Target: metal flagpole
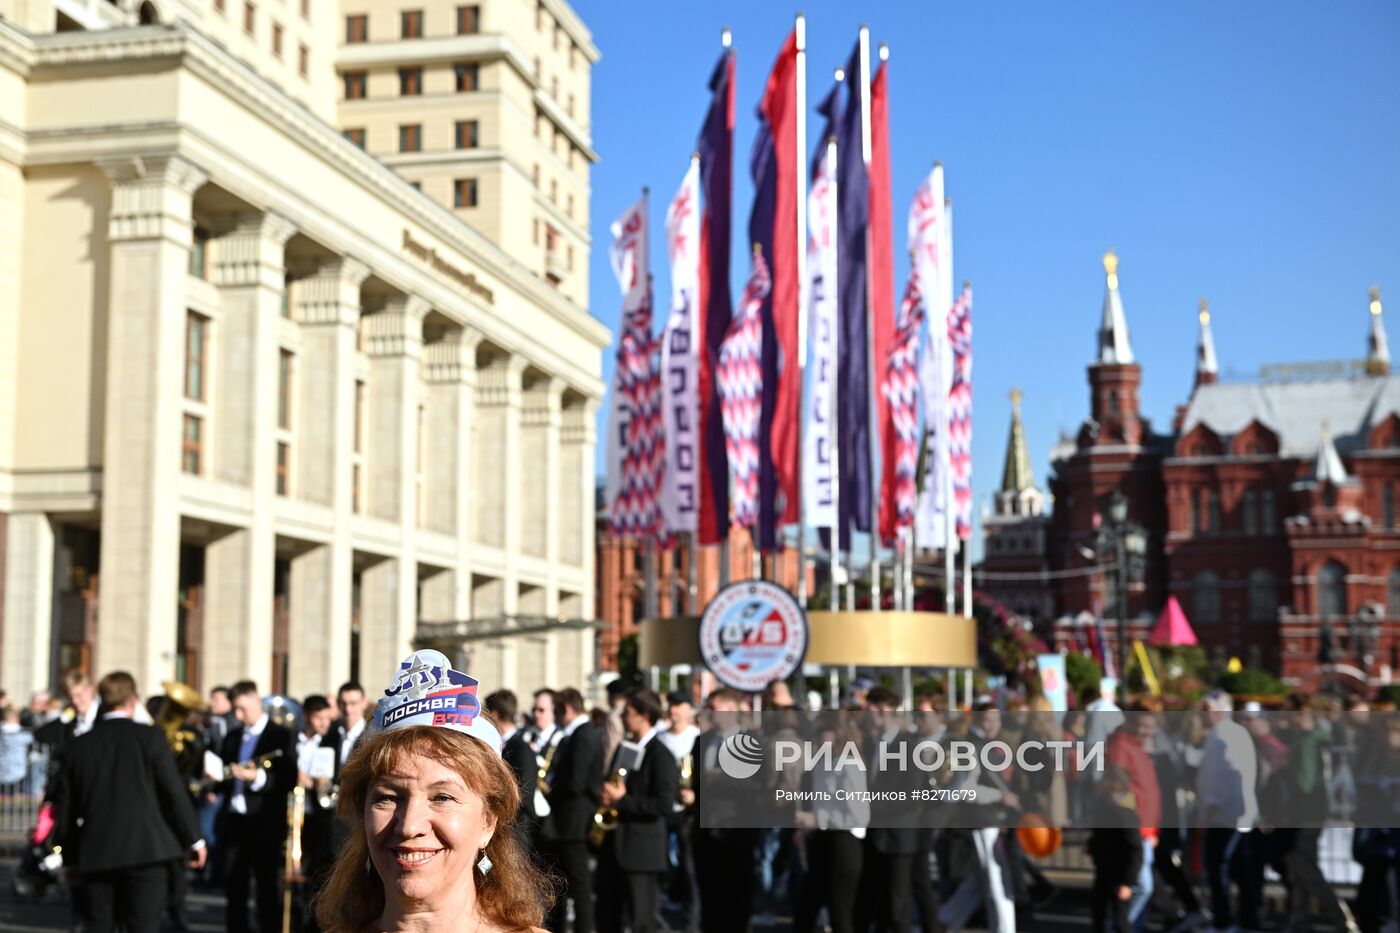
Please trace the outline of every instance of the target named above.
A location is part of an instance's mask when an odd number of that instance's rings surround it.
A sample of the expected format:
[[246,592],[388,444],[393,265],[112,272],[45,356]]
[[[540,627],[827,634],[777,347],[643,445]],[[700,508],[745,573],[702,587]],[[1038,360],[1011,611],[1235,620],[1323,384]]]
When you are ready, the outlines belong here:
[[[939,428],[944,434],[939,445],[940,477],[943,492],[944,542],[944,557],[946,580],[946,612],[955,615],[957,586],[955,559],[956,532],[952,514],[951,447],[948,437],[948,388],[951,384],[951,350],[947,335],[947,321],[951,311],[952,287],[951,282],[952,268],[945,268],[940,255],[940,287],[938,299],[942,312],[939,318],[942,329],[940,336],[941,358],[940,362],[942,407],[945,416]],[[951,198],[944,198],[944,225],[940,232],[949,245],[946,254],[951,266]]]
[[[830,398],[831,414],[829,425],[835,434],[830,445],[832,513],[834,526],[831,530],[830,557],[831,561],[830,608],[833,612],[841,610],[840,584],[844,576],[842,554],[843,542],[841,532],[841,487],[840,464],[841,441],[840,436],[840,384],[839,378],[834,381]],[[828,169],[832,201],[836,202],[839,196],[837,163],[839,156],[835,137],[831,136],[826,140]],[[829,352],[832,361],[838,361],[841,332],[840,321],[830,328],[831,348]],[[840,274],[838,254],[835,277],[829,287],[829,293],[839,295],[838,285]],[[838,83],[844,80],[844,70],[838,67],[833,76]],[[840,223],[838,210],[836,224]]]
[[793,493],[798,496],[799,523],[797,544],[798,556],[798,577],[795,588],[799,605],[805,609],[808,601],[807,586],[806,515],[802,500],[803,485],[803,418],[806,413],[806,371],[808,348],[808,310],[809,290],[807,256],[807,208],[808,186],[806,123],[806,18],[800,12],[795,19],[796,56],[795,65],[796,96],[795,157],[794,164],[797,170],[796,219],[796,253],[798,288],[798,361],[799,415],[796,425],[798,464]]
[[[867,217],[866,256],[867,326],[867,397],[864,401],[868,410],[867,419],[870,450],[870,527],[869,531],[871,610],[879,612],[881,607],[878,512],[879,498],[879,475],[875,468],[879,451],[879,438],[878,409],[875,392],[878,375],[875,363],[873,282],[869,228]],[[869,28],[863,25],[859,29],[859,104],[860,108],[862,157],[868,177],[871,165],[872,146],[870,112]]]
[[[730,583],[730,557],[728,523],[728,516],[724,516],[725,532],[720,542],[719,588],[722,588]],[[722,49],[729,50],[732,45],[732,33],[728,27],[723,27],[721,34]],[[729,478],[725,477],[725,482],[729,482]],[[702,343],[702,353],[704,351]]]

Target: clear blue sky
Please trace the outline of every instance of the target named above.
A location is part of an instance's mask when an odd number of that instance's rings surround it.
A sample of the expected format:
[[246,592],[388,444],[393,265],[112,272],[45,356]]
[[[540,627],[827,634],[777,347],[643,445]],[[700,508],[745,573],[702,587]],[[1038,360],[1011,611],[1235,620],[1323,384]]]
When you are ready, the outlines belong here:
[[[1037,481],[1044,487],[1050,450],[1060,430],[1073,432],[1088,412],[1085,367],[1092,357],[1104,290],[1100,254],[1110,245],[1119,253],[1121,287],[1135,352],[1144,369],[1142,405],[1160,431],[1191,388],[1198,298],[1209,297],[1222,372],[1250,374],[1263,363],[1364,356],[1369,285],[1382,287],[1394,347],[1400,352],[1400,3],[1087,3],[1060,3],[808,3],[809,104],[821,99],[863,22],[891,48],[891,119],[896,255],[904,257],[903,221],[910,197],[934,159],[943,161],[955,210],[955,276],[974,281],[974,478],[979,511],[1000,480],[1013,384],[1025,391],[1023,410]],[[683,175],[707,101],[705,82],[717,56],[721,27],[731,26],[738,55],[734,293],[748,269],[741,257],[750,196],[746,166],[763,82],[797,8],[770,0],[701,3],[628,0],[573,0],[604,56],[594,69],[592,135],[602,160],[593,170],[591,309],[615,331],[620,299],[607,260],[608,226],[646,184],[651,187],[658,318],[670,300],[662,230],[665,206]],[[902,290],[907,262],[900,261],[895,289]]]

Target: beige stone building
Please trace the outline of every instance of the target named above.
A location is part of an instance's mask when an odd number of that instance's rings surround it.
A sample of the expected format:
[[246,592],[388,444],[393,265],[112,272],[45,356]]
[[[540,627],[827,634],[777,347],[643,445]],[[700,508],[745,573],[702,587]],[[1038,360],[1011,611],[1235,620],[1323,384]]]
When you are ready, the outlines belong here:
[[[14,696],[52,684],[65,668],[130,669],[148,691],[170,676],[204,687],[246,676],[293,694],[324,690],[351,676],[379,685],[413,643],[446,647],[486,683],[528,690],[542,683],[587,685],[594,666],[594,424],[607,331],[587,313],[588,69],[598,53],[565,3],[420,4],[422,39],[398,39],[409,5],[338,6],[316,0],[0,0],[0,664],[0,685]],[[422,67],[423,94],[408,102],[375,89],[400,69]],[[378,137],[411,120],[424,128],[422,152],[400,153]],[[439,83],[460,64],[472,66],[474,89],[457,93]],[[475,120],[475,145],[460,152],[439,137]],[[349,74],[367,73],[367,98],[343,100]],[[474,178],[473,206],[453,208],[453,193]],[[348,41],[355,16],[367,16],[367,42]],[[534,220],[555,232],[535,242]]]

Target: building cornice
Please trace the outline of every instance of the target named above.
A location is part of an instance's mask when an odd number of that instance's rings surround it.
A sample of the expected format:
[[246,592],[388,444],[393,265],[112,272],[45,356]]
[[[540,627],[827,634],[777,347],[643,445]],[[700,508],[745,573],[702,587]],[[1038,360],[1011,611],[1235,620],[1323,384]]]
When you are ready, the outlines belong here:
[[[418,224],[468,260],[487,270],[524,298],[549,311],[561,323],[600,349],[611,343],[611,332],[583,308],[549,285],[439,203],[417,190],[402,176],[343,137],[339,130],[321,120],[207,37],[183,22],[172,25],[152,26],[95,33],[61,33],[37,39],[0,22],[5,34],[19,32],[13,47],[23,50],[26,39],[33,47],[33,71],[83,64],[183,62],[188,68],[377,195],[404,206]],[[67,137],[92,135],[111,152],[115,127],[82,127],[29,133],[30,145],[42,140],[60,142]],[[202,136],[189,127],[170,124],[161,129],[174,130],[181,136]],[[601,387],[589,386],[586,391],[601,391]],[[148,124],[136,130],[153,130]]]
[[600,155],[592,148],[590,135],[566,113],[552,97],[541,88],[536,87],[533,93],[534,102],[570,139],[592,163],[600,162]]
[[588,59],[590,64],[595,64],[601,57],[600,51],[593,41],[591,32],[572,8],[565,0],[541,0],[546,8],[555,18]]
[[446,62],[482,62],[505,61],[532,87],[536,87],[538,79],[534,72],[533,65],[521,48],[508,37],[500,34],[473,34],[367,43],[340,44],[336,48],[335,66],[338,70],[363,69]]

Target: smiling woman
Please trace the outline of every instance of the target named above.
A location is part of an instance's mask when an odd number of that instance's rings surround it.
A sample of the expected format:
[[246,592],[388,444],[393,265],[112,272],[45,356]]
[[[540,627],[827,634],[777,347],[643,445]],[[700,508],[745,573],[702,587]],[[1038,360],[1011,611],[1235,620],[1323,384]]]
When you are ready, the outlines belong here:
[[364,741],[343,769],[337,814],[352,830],[316,903],[317,920],[330,933],[362,933],[369,930],[449,929],[463,933],[538,933],[551,892],[549,883],[532,862],[518,836],[514,820],[520,801],[517,781],[491,745],[472,734],[441,726],[415,725],[379,732]]

